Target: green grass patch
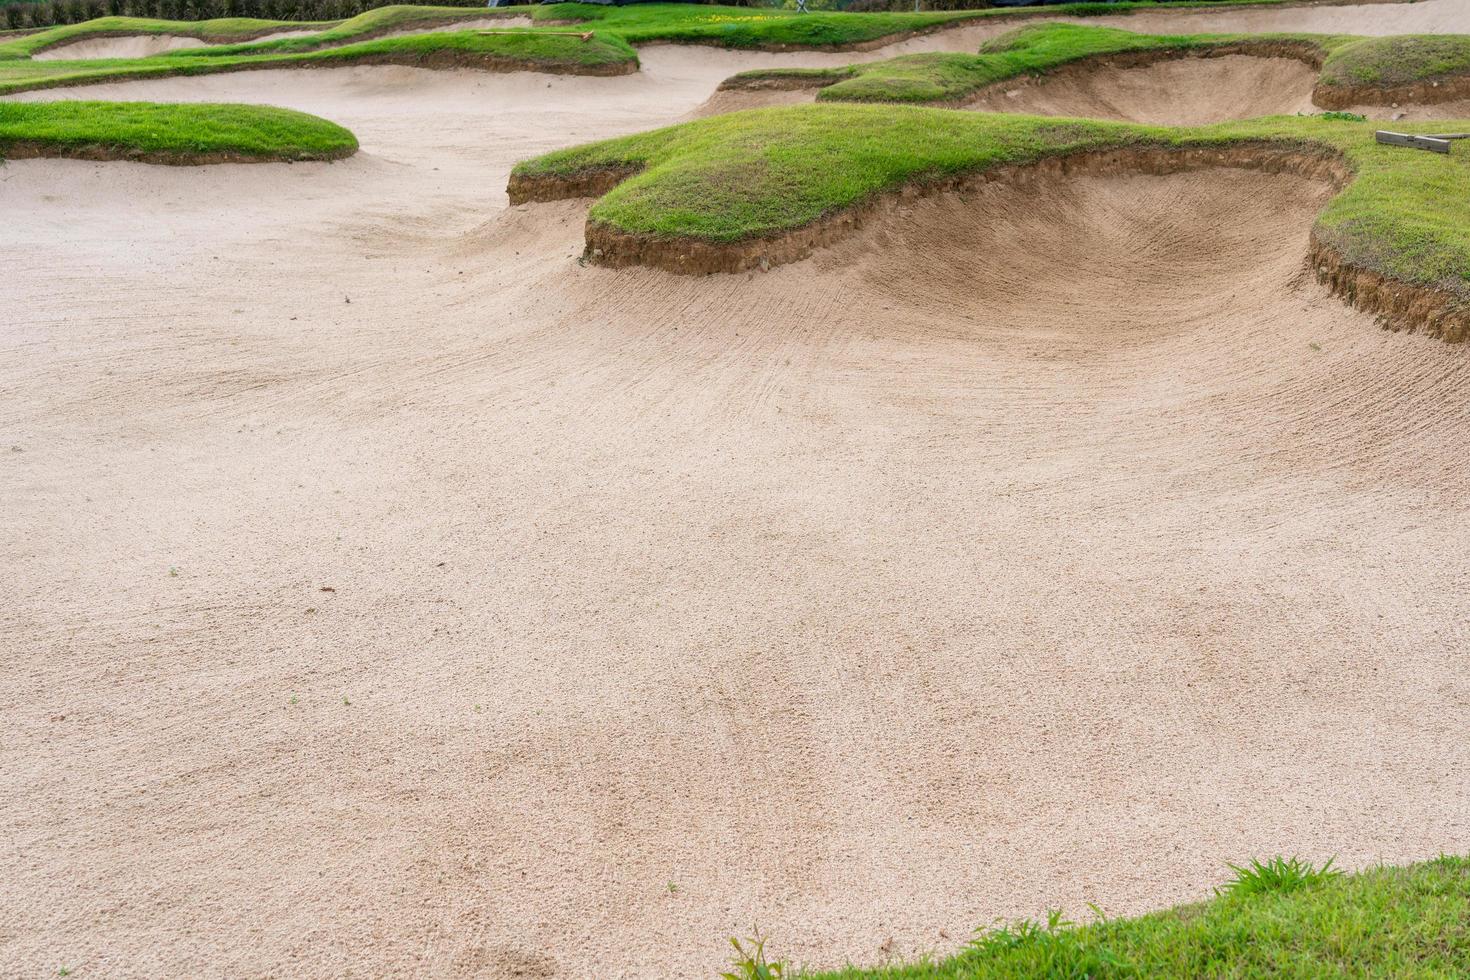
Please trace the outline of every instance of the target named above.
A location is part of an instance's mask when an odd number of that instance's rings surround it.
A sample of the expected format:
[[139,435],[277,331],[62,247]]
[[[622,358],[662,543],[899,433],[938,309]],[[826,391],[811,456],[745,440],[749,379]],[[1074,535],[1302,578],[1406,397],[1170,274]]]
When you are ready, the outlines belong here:
[[296,53],[238,54],[201,54],[188,50],[150,58],[45,62],[23,61],[0,62],[0,94],[34,89],[133,79],[194,75],[242,70],[303,67],[326,67],[363,63],[387,63],[429,67],[491,65],[543,71],[600,74],[636,67],[637,55],[621,38],[599,34],[585,42],[576,37],[525,30],[489,35],[468,31],[384,38],[331,48]]
[[170,163],[209,162],[214,159],[273,160],[293,161],[337,159],[355,152],[358,142],[348,130],[323,119],[300,112],[265,106],[225,104],[169,104],[73,101],[22,103],[0,101],[0,159],[21,147],[50,156],[136,157]]
[[[1226,888],[1210,901],[1133,918],[1106,920],[1078,927],[1054,912],[1041,922],[1020,922],[983,931],[958,955],[906,964],[802,974],[787,966],[769,975],[812,980],[1027,980],[1040,977],[1104,980],[1153,977],[1277,978],[1456,978],[1470,976],[1470,859],[1448,856],[1404,867],[1382,867],[1339,877],[1302,864],[1276,886]],[[743,980],[757,976],[754,957],[746,957],[731,975]]]
[[[1169,128],[1100,121],[973,113],[910,106],[821,104],[780,107],[740,112],[554,152],[517,165],[512,178],[563,178],[610,170],[637,171],[594,204],[589,217],[626,232],[727,243],[788,232],[900,188],[1081,151],[1121,148],[1182,148],[1254,143],[1341,157],[1357,179],[1329,204],[1317,221],[1317,233],[1353,263],[1411,283],[1442,286],[1470,298],[1470,152],[1461,144],[1449,157],[1379,145],[1373,139],[1373,124],[1338,118],[1278,117],[1192,128]],[[1399,126],[1410,131],[1431,132],[1470,125],[1440,122]]]
[[1368,86],[1388,88],[1470,74],[1470,35],[1406,35],[1361,39],[1334,52],[1324,65],[1320,83],[1333,86]]

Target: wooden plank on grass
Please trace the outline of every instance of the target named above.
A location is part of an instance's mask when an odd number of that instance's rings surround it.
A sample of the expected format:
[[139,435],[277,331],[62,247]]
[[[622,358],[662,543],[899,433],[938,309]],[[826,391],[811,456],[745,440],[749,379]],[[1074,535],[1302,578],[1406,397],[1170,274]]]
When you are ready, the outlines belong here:
[[1448,155],[1451,151],[1451,142],[1445,139],[1386,131],[1377,131],[1375,135],[1379,143],[1420,149]]

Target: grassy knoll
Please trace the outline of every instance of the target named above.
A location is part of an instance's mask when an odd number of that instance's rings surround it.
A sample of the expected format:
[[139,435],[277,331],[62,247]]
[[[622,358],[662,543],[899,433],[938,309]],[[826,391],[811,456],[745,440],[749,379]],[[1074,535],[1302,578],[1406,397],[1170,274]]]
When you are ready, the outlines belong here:
[[[1137,917],[1073,927],[1054,915],[1044,924],[1024,923],[982,932],[963,952],[949,958],[870,968],[853,967],[828,973],[798,973],[788,968],[775,975],[812,980],[993,980],[1044,977],[1109,979],[1127,977],[1313,978],[1337,977],[1452,978],[1470,976],[1470,859],[1449,856],[1405,867],[1379,867],[1343,877],[1283,861],[1248,869],[1210,901]],[[732,975],[742,980],[758,976],[755,958],[747,956]]]
[[197,21],[174,21],[127,17],[105,17],[77,24],[60,26],[0,41],[0,60],[24,59],[52,47],[78,41],[101,37],[159,35],[189,37],[212,43],[240,41],[279,31],[308,29],[330,26],[331,22],[320,24],[239,18],[232,18]]
[[356,64],[397,64],[425,67],[476,67],[492,70],[526,70],[576,74],[618,74],[637,70],[636,52],[619,38],[600,34],[585,42],[575,37],[526,30],[494,35],[464,32],[384,38],[310,52],[220,55],[181,51],[149,58],[47,62],[23,61],[0,62],[0,95],[26,90],[112,81],[259,69],[329,67]]
[[182,164],[228,161],[290,161],[338,159],[357,151],[357,141],[348,130],[312,115],[273,107],[221,104],[167,104],[66,101],[47,103],[0,102],[0,159],[9,156],[82,157],[92,159],[137,159],[152,162]]
[[[1470,301],[1470,195],[1470,155],[1462,145],[1449,157],[1385,147],[1373,142],[1371,123],[1316,117],[1277,117],[1192,128],[1153,127],[1100,121],[971,113],[921,107],[829,104],[780,107],[734,113],[559,151],[521,163],[512,174],[512,184],[553,186],[608,174],[630,175],[593,205],[589,218],[629,234],[724,243],[778,236],[854,208],[903,187],[1090,150],[1216,148],[1244,144],[1338,158],[1356,177],[1319,217],[1315,233],[1355,265],[1401,281],[1449,289]],[[1470,125],[1439,122],[1402,127],[1426,133]]]

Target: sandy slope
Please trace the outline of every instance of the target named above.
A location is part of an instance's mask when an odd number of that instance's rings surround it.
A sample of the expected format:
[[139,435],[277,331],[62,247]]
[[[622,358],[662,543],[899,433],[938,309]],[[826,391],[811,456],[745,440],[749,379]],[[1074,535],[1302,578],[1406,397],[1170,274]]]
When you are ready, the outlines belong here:
[[43,50],[32,56],[37,61],[102,59],[147,57],[171,51],[205,47],[207,43],[197,38],[168,35],[149,35],[147,36],[101,37],[77,41]]
[[0,623],[0,974],[124,976],[709,976],[728,936],[759,922],[778,953],[820,963],[954,947],[980,921],[1091,902],[1119,914],[1200,896],[1228,859],[1285,851],[1357,865],[1461,849],[1470,830],[1468,577],[1470,357],[1464,349],[1382,331],[1301,278],[1305,233],[1325,191],[1298,179],[1225,172],[1032,183],[918,205],[860,239],[769,275],[693,278],[579,266],[582,205],[503,208],[512,162],[552,146],[655,126],[695,110],[732,69],[794,60],[651,47],[637,77],[573,79],[373,68],[174,79],[74,90],[64,96],[265,101],[319,112],[358,131],[365,153],[343,164],[179,169],[30,160],[0,168],[8,275],[0,279],[0,561],[6,569]]
[[1161,125],[1196,125],[1232,119],[1316,111],[1311,98],[1318,72],[1294,59],[1235,56],[1173,60],[1131,69],[1072,69],[1035,80],[1020,79],[991,89],[968,107],[983,111],[1106,118]]

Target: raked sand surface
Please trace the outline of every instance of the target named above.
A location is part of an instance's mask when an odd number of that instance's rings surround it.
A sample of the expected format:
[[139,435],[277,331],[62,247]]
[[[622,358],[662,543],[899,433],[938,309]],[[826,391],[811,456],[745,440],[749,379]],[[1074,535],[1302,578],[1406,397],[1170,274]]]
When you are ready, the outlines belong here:
[[[1204,897],[1230,862],[1279,852],[1355,866],[1464,850],[1470,835],[1470,349],[1385,331],[1325,293],[1303,270],[1307,231],[1329,190],[1299,178],[1234,172],[1032,180],[966,197],[926,199],[810,260],[762,274],[697,278],[579,264],[586,202],[507,208],[504,186],[515,161],[555,147],[670,123],[698,110],[724,76],[758,64],[846,63],[852,55],[751,55],[661,46],[643,50],[644,72],[611,80],[366,68],[154,80],[32,96],[265,102],[317,112],[358,132],[364,152],[340,164],[177,167],[24,160],[0,168],[0,528],[0,975],[103,977],[709,977],[726,959],[725,939],[760,925],[774,954],[818,965],[953,950],[979,923],[1056,908],[1126,914]],[[1470,8],[1434,3],[1128,18],[1133,29],[1467,30]]]

